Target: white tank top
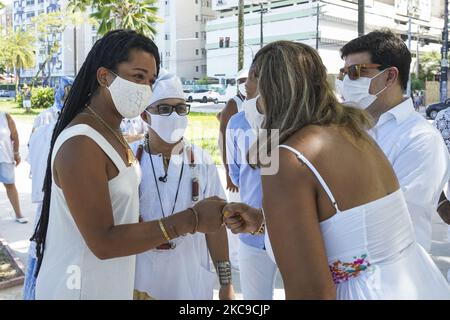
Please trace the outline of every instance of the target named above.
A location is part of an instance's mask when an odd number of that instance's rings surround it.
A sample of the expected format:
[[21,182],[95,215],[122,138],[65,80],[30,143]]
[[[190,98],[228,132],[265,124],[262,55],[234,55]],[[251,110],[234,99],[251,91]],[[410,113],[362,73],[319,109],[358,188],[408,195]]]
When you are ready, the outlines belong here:
[[11,132],[9,128],[6,113],[2,112],[1,114],[0,112],[0,163],[14,163],[13,145],[11,139]]
[[242,107],[243,101],[239,96],[235,96],[232,98],[235,102],[237,107],[238,113],[242,111]]
[[[53,179],[51,198],[49,221],[43,260],[36,284],[36,299],[132,299],[135,273],[135,255],[104,260],[98,259],[87,246],[71,214],[62,190],[56,184]],[[141,172],[139,164],[127,167],[119,155],[103,136],[89,126],[84,124],[74,126],[63,131],[57,138],[52,155],[52,171],[55,157],[60,147],[69,139],[76,136],[87,136],[97,144],[113,162],[119,170],[119,174],[108,182],[114,221],[115,225],[137,223],[139,212],[139,193],[138,189],[141,177]]]

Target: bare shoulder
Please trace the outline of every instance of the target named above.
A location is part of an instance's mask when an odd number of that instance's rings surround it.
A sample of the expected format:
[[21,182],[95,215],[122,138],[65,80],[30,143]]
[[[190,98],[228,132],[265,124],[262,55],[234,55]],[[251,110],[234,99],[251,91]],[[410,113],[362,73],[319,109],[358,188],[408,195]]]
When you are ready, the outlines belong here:
[[313,161],[324,154],[326,151],[326,146],[330,143],[330,139],[335,133],[333,129],[328,127],[313,125],[308,125],[295,133],[282,144],[292,147],[304,155],[308,160]]
[[83,135],[79,135],[70,138],[63,143],[57,151],[54,161],[54,165],[55,171],[59,174],[64,173],[64,175],[68,175],[80,178],[86,175],[82,173],[90,174],[93,172],[105,172],[100,168],[106,168],[106,156],[99,146],[89,137]]

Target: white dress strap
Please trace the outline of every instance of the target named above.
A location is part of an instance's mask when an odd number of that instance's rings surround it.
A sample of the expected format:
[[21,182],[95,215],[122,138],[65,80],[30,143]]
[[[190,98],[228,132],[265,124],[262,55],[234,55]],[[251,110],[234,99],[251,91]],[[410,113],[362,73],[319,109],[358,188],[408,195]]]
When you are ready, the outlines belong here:
[[301,153],[297,150],[289,146],[285,145],[279,145],[280,148],[284,148],[292,152],[296,155],[298,159],[308,166],[308,168],[312,171],[327,194],[336,210],[337,212],[341,211],[338,208],[336,201],[331,191],[320,174],[311,162]]
[[106,139],[97,131],[90,126],[85,124],[78,124],[80,125],[75,125],[67,129],[64,129],[58,137],[53,150],[51,163],[53,168],[54,159],[60,147],[69,139],[76,136],[86,136],[93,140],[105,153],[111,160],[115,165],[120,172],[126,168],[126,166],[124,162],[118,153]]

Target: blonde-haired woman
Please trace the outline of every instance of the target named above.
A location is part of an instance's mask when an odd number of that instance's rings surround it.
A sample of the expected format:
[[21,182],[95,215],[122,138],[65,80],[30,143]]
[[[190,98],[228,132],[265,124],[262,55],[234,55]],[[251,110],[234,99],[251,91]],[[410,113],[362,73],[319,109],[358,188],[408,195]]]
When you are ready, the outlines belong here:
[[416,242],[412,225],[402,191],[390,164],[381,150],[366,132],[371,123],[363,111],[344,106],[338,103],[328,82],[326,70],[317,52],[305,44],[283,41],[270,44],[259,51],[255,59],[259,81],[260,97],[265,116],[262,128],[279,130],[279,142],[268,140],[268,150],[271,143],[276,145],[279,157],[275,157],[272,149],[272,162],[279,161],[279,171],[275,174],[262,176],[265,222],[261,211],[241,204],[229,204],[224,210],[226,224],[234,233],[262,231],[267,223],[266,244],[270,253],[273,247],[274,258],[282,274],[287,299],[450,299],[450,289],[444,278],[424,249]]

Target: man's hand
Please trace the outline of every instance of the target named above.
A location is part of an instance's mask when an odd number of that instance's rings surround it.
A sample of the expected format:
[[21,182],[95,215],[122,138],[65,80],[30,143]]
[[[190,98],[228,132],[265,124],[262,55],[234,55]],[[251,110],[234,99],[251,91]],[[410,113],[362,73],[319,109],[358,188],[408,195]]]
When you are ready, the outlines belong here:
[[225,206],[223,210],[224,222],[227,227],[235,234],[240,233],[250,233],[255,232],[259,229],[262,224],[264,220],[263,214],[260,209],[253,208],[245,204],[241,203],[232,203]]

